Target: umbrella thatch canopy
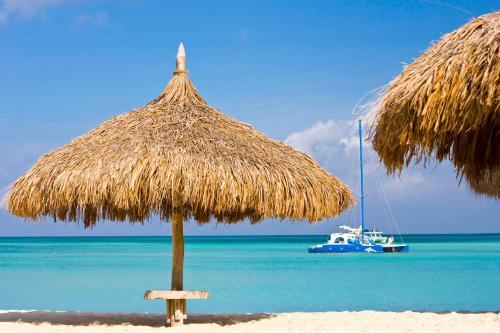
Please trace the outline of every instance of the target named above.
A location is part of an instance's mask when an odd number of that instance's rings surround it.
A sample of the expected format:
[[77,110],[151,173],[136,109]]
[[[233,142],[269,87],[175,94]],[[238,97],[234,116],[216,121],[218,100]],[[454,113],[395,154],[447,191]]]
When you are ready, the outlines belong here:
[[55,220],[82,221],[87,227],[101,219],[143,221],[158,213],[162,220],[169,220],[174,208],[181,208],[185,217],[192,217],[199,222],[207,222],[212,217],[225,222],[235,222],[245,218],[256,221],[264,217],[306,219],[313,222],[338,215],[353,204],[353,198],[348,187],[335,177],[326,172],[308,156],[285,144],[274,141],[249,126],[227,116],[206,104],[189,79],[183,64],[183,49],[181,45],[177,71],[160,96],[142,108],[115,117],[67,144],[45,155],[25,174],[13,184],[8,199],[8,209],[15,215],[35,219],[45,216],[53,216]]
[[470,188],[476,193],[482,195],[493,197],[500,200],[500,170],[495,172],[486,172],[483,178],[477,179],[473,178],[471,179],[467,178],[468,183]]
[[181,43],[177,58],[177,68],[172,79],[159,97],[143,107],[113,118],[67,144],[41,157],[33,167],[13,184],[7,198],[8,209],[15,215],[32,219],[50,216],[55,220],[82,221],[85,226],[91,226],[101,219],[121,221],[141,222],[156,214],[164,221],[172,220],[173,254],[172,290],[182,290],[183,244],[182,220],[192,218],[201,223],[207,222],[213,217],[219,221],[231,223],[247,218],[255,222],[266,217],[305,219],[313,223],[328,217],[335,217],[355,203],[349,188],[339,180],[325,171],[307,155],[297,151],[285,144],[272,140],[248,125],[239,122],[206,104],[189,79],[185,64],[185,52]]
[[417,163],[433,157],[440,161],[450,159],[456,167],[458,175],[466,174],[467,178],[477,181],[486,179],[484,175],[500,168],[500,12],[495,12],[474,19],[458,29],[444,36],[404,70],[390,85],[381,100],[380,109],[372,131],[373,146],[390,173],[397,171],[410,164],[412,160]]

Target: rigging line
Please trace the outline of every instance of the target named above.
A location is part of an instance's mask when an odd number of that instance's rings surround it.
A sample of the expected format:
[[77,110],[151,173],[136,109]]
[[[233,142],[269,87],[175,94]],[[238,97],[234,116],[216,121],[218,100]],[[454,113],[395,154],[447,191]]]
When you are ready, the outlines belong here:
[[[348,177],[349,177],[349,184],[353,184],[355,185],[351,187],[351,190],[357,199],[359,196],[359,192],[357,189],[359,186],[359,178],[356,174],[354,177],[351,173]],[[356,227],[355,222],[355,214],[358,210],[356,205],[355,207],[351,208],[347,219],[345,225]]]
[[[353,225],[354,218],[355,212],[357,207],[356,206],[349,209],[349,213],[347,213],[345,221],[343,224],[350,226]],[[348,184],[351,184],[355,182],[351,173],[351,175],[347,176],[349,177],[349,181]],[[356,197],[357,195],[357,194],[353,187],[351,187],[351,191],[353,192]],[[337,224],[337,226],[340,226],[342,224]]]
[[[356,180],[355,182],[357,184],[355,185],[356,191],[356,196],[360,198],[361,194],[359,190],[358,190],[360,186],[360,179],[357,175],[356,178],[355,176]],[[352,226],[357,228],[358,227],[357,222],[361,220],[361,214],[360,209],[356,209],[356,212],[360,214],[356,216],[359,216],[359,219],[355,221],[354,220],[354,217],[355,215],[353,213],[353,222]],[[356,222],[356,225],[353,223]],[[358,208],[357,206],[356,208]],[[360,222],[359,224],[361,224]]]
[[391,206],[390,206],[384,189],[381,186],[382,192],[382,193],[386,202],[388,209],[394,225],[397,231],[401,241],[402,242],[404,243],[404,241],[401,233],[399,229],[393,214]]
[[350,210],[347,221],[346,225],[355,227],[355,220],[356,212],[358,211],[357,206],[356,206],[351,209]]
[[399,230],[398,223],[397,225],[396,219],[394,216],[394,214],[388,200],[383,186],[381,187],[386,203],[387,201],[387,208],[392,219],[392,222],[396,228],[397,231],[400,239],[402,243],[404,243],[403,236]]
[[[361,219],[361,212],[359,209],[359,203],[358,199],[361,195],[359,191],[357,190],[351,189],[354,193],[355,194],[357,203],[356,202],[356,207],[353,208],[351,212],[349,224],[347,225],[357,228],[360,224],[361,226],[361,222],[359,222]],[[356,174],[355,178],[357,179],[354,182],[356,183],[354,188],[359,188],[359,178]]]
[[354,214],[355,208],[351,208],[347,220],[347,225],[352,225],[352,223],[354,219]]
[[[389,214],[386,201],[383,199],[384,202],[383,209],[385,217],[386,224],[389,231],[390,230],[392,234],[393,235],[394,235],[396,230],[395,229],[393,225],[391,228],[390,224],[391,220]],[[377,187],[382,198],[383,198],[382,191],[382,185],[377,173],[376,181]]]
[[[375,93],[377,93],[384,90],[388,85],[389,84],[385,84],[369,91],[359,99],[358,100],[353,108],[352,113],[354,115],[361,115],[367,111],[364,111],[366,105],[360,105],[362,101],[363,101],[369,96]],[[368,104],[372,104],[377,102],[378,98],[376,98],[373,102],[369,102]]]
[[[394,233],[395,229],[390,226],[389,221],[390,220],[386,206],[387,205],[383,205],[383,210],[385,218],[387,229],[391,231],[391,233]],[[381,186],[382,186],[377,172],[375,175],[375,177],[377,188],[381,197],[382,197],[382,191]]]
[[476,17],[478,15],[475,15],[471,12],[466,10],[463,8],[459,6],[453,5],[445,2],[429,0],[421,0],[421,2],[426,3],[438,5],[441,5],[449,8],[454,9],[472,17]]
[[402,238],[401,233],[399,230],[398,225],[394,216],[392,213],[391,207],[389,204],[389,200],[388,200],[381,182],[379,181],[380,190],[384,198],[385,205],[388,212],[389,212],[390,218],[395,230],[401,241],[402,243],[403,241],[403,236]]
[[382,187],[381,182],[377,173],[376,182],[377,188],[384,204],[382,205],[386,223],[388,230],[390,230],[390,231],[393,236],[396,232],[396,228],[395,230],[394,224],[391,219],[388,212],[387,203],[382,193]]

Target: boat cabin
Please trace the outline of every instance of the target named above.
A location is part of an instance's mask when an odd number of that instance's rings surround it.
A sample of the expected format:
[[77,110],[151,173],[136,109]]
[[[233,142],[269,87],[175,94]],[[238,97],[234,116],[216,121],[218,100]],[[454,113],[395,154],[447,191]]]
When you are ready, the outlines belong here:
[[354,234],[342,233],[332,233],[328,241],[328,244],[353,244],[357,241],[359,242],[355,235]]

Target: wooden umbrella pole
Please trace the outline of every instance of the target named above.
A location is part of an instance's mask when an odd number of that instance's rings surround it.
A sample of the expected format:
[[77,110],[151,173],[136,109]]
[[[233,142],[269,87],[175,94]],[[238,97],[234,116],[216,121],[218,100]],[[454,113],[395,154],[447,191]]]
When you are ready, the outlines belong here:
[[[184,255],[183,221],[183,213],[179,210],[174,210],[172,217],[172,265],[171,288],[172,290],[179,291],[183,290],[183,277]],[[174,326],[183,324],[183,320],[187,317],[186,308],[186,299],[172,299],[167,301],[167,324]]]
[[172,216],[172,269],[171,290],[183,290],[183,277],[184,255],[184,249],[183,226],[183,215],[179,212],[175,212]]

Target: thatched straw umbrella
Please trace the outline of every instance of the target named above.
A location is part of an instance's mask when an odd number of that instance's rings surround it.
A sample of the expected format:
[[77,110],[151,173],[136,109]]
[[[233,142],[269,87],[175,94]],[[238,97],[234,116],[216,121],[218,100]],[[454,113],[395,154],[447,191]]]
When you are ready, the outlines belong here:
[[444,36],[404,70],[390,85],[381,100],[380,109],[372,131],[373,146],[390,173],[398,171],[412,162],[424,162],[433,157],[440,161],[449,158],[456,167],[458,176],[465,174],[467,179],[477,182],[487,181],[487,174],[500,169],[500,12],[494,12],[474,19],[458,29]]
[[309,221],[313,223],[322,219],[337,216],[355,203],[349,188],[339,180],[325,171],[308,156],[267,137],[250,126],[225,115],[205,102],[189,79],[185,64],[185,52],[181,43],[177,57],[177,68],[171,80],[158,98],[143,107],[110,119],[98,127],[40,158],[36,164],[13,184],[7,198],[7,205],[10,212],[15,215],[36,220],[48,216],[55,220],[82,221],[87,228],[100,220],[143,222],[156,213],[162,221],[172,221],[173,262],[171,286],[173,290],[183,290],[183,221],[192,218],[203,224],[214,218],[219,222],[232,223],[248,218],[254,223],[267,217]]
[[476,193],[482,195],[493,197],[500,200],[500,170],[492,173],[487,172],[484,176],[478,180],[473,178],[472,179],[466,178],[470,188]]

